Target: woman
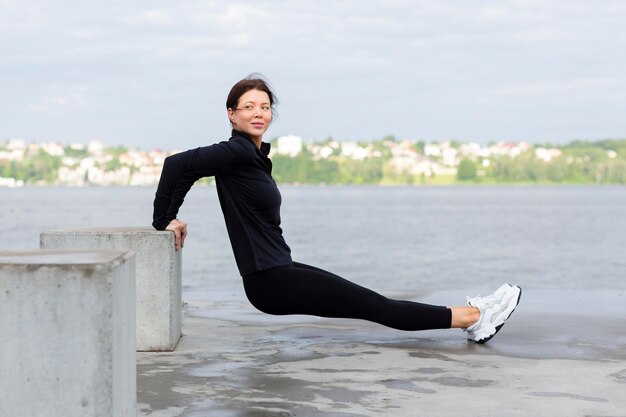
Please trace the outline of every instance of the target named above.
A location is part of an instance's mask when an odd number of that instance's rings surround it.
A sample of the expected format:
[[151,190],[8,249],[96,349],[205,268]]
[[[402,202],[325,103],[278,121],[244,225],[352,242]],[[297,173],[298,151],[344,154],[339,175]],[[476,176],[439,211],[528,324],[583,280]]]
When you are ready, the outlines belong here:
[[227,114],[232,127],[232,137],[227,141],[183,152],[166,158],[154,202],[153,226],[158,230],[169,230],[174,233],[176,250],[183,248],[188,226],[176,217],[187,193],[197,179],[208,176],[215,176],[217,190],[231,244],[248,299],[260,311],[273,315],[306,314],[327,317],[364,319],[397,329],[410,331],[430,329],[459,328],[466,330],[469,339],[482,344],[495,335],[515,309],[521,295],[520,287],[505,284],[488,297],[468,298],[468,306],[449,307],[429,305],[415,302],[393,300],[323,270],[293,261],[280,227],[281,195],[271,175],[272,163],[268,156],[270,145],[261,141],[272,120],[276,97],[264,79],[250,76],[233,85],[226,102]]

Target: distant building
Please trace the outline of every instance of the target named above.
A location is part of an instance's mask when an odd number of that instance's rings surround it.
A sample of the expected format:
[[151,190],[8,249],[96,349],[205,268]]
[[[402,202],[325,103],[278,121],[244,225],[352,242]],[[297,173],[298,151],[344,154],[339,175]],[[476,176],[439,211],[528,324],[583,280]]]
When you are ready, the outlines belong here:
[[0,177],[0,187],[16,188],[24,185],[24,181],[22,180],[17,180],[14,178],[10,177],[8,178],[4,177]]
[[358,147],[357,143],[353,141],[344,141],[340,143],[341,151],[341,155],[351,157]]
[[558,149],[554,148],[547,149],[542,147],[539,147],[535,149],[535,154],[537,158],[542,160],[545,162],[549,162],[553,159],[558,157],[562,155],[562,151]]
[[50,155],[55,156],[63,156],[65,153],[63,148],[60,144],[56,143],[43,143],[40,148]]
[[355,160],[362,160],[371,157],[371,146],[364,147],[353,141],[345,141],[340,143],[341,155],[348,157]]
[[90,154],[94,154],[101,153],[104,149],[104,145],[102,142],[98,141],[90,141],[88,145],[88,151]]
[[23,151],[26,149],[26,145],[24,141],[21,139],[10,139],[6,147],[9,150],[19,150]]
[[162,170],[162,166],[143,166],[136,172],[132,173],[130,180],[130,185],[135,186],[143,186],[154,185],[158,184]]
[[58,182],[63,185],[78,186],[85,186],[86,174],[87,170],[83,168],[79,167],[75,168],[71,168],[67,166],[61,166],[58,171]]
[[427,156],[433,156],[437,157],[441,156],[442,151],[441,150],[440,146],[437,144],[426,144],[424,147],[424,154]]
[[129,185],[131,174],[130,168],[124,166],[112,171],[104,171],[103,169],[95,167],[90,168],[87,172],[87,180],[89,184],[104,186],[117,185]]
[[465,143],[460,145],[459,149],[459,153],[464,157],[468,157],[474,160],[479,156],[489,156],[481,154],[483,151],[479,143],[471,142],[469,143]]
[[85,149],[85,145],[80,143],[73,143],[69,145],[69,148],[73,150],[80,151],[84,150]]
[[277,147],[276,152],[281,155],[285,155],[293,157],[297,156],[298,154],[302,152],[303,143],[303,139],[299,136],[293,135],[287,135],[285,136],[281,136],[277,138]]
[[319,153],[320,157],[325,159],[332,155],[334,151],[332,147],[328,146],[324,146],[320,148]]
[[442,161],[443,165],[448,166],[454,166],[458,165],[457,160],[457,153],[458,153],[456,149],[451,147],[447,147],[442,150]]
[[499,142],[489,147],[489,153],[492,155],[501,156],[505,155],[514,158],[527,151],[530,149],[530,145],[525,142],[514,143],[510,142],[500,141]]

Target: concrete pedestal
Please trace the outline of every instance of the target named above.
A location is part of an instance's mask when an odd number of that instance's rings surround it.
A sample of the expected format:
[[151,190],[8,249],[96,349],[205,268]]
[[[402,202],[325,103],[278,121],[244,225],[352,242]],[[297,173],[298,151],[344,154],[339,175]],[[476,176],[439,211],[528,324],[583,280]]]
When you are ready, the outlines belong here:
[[176,252],[174,248],[174,237],[172,232],[156,231],[151,228],[126,227],[122,228],[73,228],[42,232],[40,238],[40,247],[46,249],[95,249],[132,250],[136,253],[137,316],[137,351],[170,351],[174,350],[181,336],[182,306],[182,258],[181,251]]
[[135,299],[134,254],[120,251],[28,251],[24,252],[0,252],[0,416],[23,417],[41,416],[54,417],[136,417]]

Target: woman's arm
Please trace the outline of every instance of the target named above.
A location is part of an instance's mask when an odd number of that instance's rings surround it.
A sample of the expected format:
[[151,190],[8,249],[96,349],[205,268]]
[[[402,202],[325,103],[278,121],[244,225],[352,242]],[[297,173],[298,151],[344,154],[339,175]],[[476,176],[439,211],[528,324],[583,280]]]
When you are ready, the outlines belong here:
[[213,176],[221,172],[227,171],[232,167],[235,156],[231,145],[227,141],[209,146],[190,150],[166,157],[153,204],[153,227],[158,230],[165,230],[176,217],[187,193],[195,182],[202,177]]

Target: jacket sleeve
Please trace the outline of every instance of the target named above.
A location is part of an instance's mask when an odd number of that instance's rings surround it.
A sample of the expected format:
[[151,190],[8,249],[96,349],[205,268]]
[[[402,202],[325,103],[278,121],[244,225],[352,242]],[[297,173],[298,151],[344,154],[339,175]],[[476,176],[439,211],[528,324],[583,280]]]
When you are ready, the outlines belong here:
[[165,160],[155,196],[152,226],[158,230],[165,230],[170,221],[175,219],[187,193],[195,182],[202,177],[206,177],[229,171],[233,166],[236,156],[228,142],[223,142],[212,145],[197,148],[169,156]]

